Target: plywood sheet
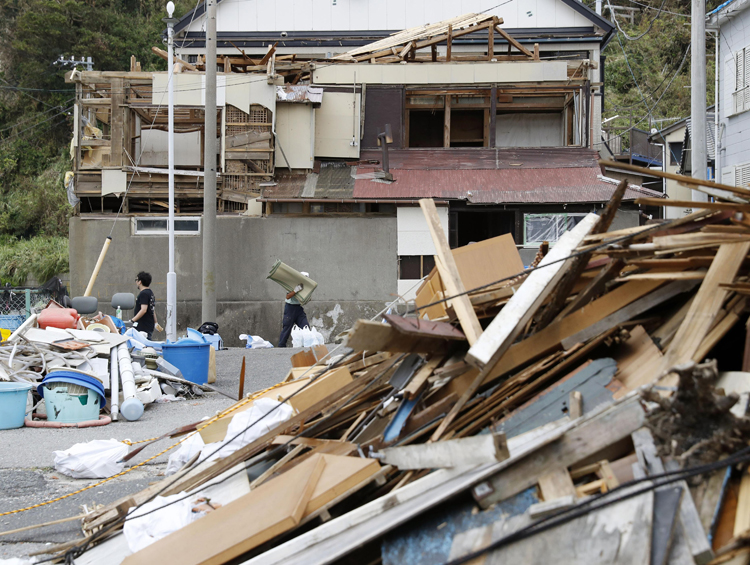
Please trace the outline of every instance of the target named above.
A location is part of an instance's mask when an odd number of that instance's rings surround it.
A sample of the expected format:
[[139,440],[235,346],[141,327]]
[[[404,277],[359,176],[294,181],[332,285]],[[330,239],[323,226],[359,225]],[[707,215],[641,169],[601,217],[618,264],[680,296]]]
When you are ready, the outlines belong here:
[[152,565],[158,563],[179,563],[183,565],[219,565],[237,557],[295,526],[301,519],[325,467],[325,460],[321,457],[314,457],[285,473],[269,481],[233,502],[214,511],[125,559],[124,565]]

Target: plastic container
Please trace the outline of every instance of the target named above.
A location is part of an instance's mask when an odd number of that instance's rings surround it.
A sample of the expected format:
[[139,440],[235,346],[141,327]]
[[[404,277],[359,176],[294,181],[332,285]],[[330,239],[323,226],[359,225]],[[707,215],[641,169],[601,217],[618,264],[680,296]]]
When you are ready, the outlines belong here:
[[0,382],[0,430],[19,428],[24,425],[25,412],[27,404],[28,393],[33,387],[33,385],[24,383],[14,382]]
[[173,343],[166,343],[162,345],[162,350],[164,359],[179,369],[182,373],[183,378],[191,382],[198,384],[207,384],[210,353],[210,349],[211,345],[204,339],[201,341],[190,339],[183,339]]
[[90,420],[97,420],[99,416],[99,410],[104,407],[106,402],[103,385],[96,379],[77,372],[62,371],[53,371],[42,381],[37,390],[44,397],[48,422],[77,423]]
[[22,315],[0,315],[0,328],[13,331],[22,325],[26,319],[26,317]]
[[37,320],[40,328],[45,329],[48,327],[53,327],[63,329],[76,329],[78,321],[80,317],[76,310],[71,308],[46,308],[39,313]]

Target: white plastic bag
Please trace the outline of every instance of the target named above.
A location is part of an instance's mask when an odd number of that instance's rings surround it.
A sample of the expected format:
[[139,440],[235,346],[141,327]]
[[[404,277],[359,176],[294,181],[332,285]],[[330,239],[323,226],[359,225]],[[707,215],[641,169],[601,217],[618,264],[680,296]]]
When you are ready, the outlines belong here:
[[279,424],[291,418],[295,412],[291,406],[266,398],[259,398],[254,401],[252,407],[235,415],[229,424],[224,441],[206,445],[202,451],[200,460],[212,461],[226,457],[273,429]]
[[[137,508],[131,510],[124,524],[124,534],[130,550],[134,553],[148,546],[171,533],[180,529],[204,514],[198,513],[192,513],[192,501],[188,498],[166,506],[167,504],[184,497],[186,493],[183,492],[168,496],[159,496]],[[154,510],[155,512],[147,513]]]
[[303,347],[303,339],[304,333],[302,329],[295,324],[292,329],[291,333],[292,341],[292,347]]
[[74,478],[107,478],[120,472],[124,469],[125,463],[117,463],[128,453],[129,449],[127,445],[115,439],[108,440],[93,440],[89,442],[76,444],[64,451],[54,451],[54,465],[56,470]]
[[260,336],[252,336],[245,334],[241,334],[239,337],[240,340],[246,340],[246,348],[259,349],[270,348],[274,347],[270,342],[264,339]]
[[311,347],[316,344],[314,335],[308,326],[305,326],[303,330],[303,347]]
[[325,340],[323,336],[317,329],[313,327],[310,331],[314,339],[313,346],[318,345],[323,345],[325,344]]
[[170,455],[167,467],[165,471],[165,476],[169,476],[174,474],[178,471],[198,453],[200,453],[204,446],[204,441],[199,433],[195,433],[184,440],[183,440],[178,450]]

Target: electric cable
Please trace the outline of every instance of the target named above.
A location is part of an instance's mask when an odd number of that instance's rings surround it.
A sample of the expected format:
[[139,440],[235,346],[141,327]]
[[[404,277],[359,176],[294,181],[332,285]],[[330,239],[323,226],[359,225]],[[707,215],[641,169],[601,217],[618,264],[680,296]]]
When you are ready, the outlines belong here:
[[610,2],[610,0],[606,0],[613,20],[616,26],[620,33],[622,33],[625,38],[630,41],[636,41],[642,38],[650,32],[654,24],[661,14],[664,6],[667,0],[663,0],[658,10],[656,15],[649,24],[647,29],[641,34],[635,37],[630,37],[622,28],[619,23],[617,19],[616,14]]
[[32,126],[14,134],[10,136],[0,139],[0,144],[3,144],[16,138],[27,132],[32,130],[46,123],[63,114],[67,114],[74,108],[71,106],[54,115]]
[[[42,112],[36,113],[33,118],[27,119],[7,127],[0,129],[0,133],[7,131],[28,123],[32,121],[36,118],[40,117],[54,110],[64,108],[60,105],[58,106],[54,106]],[[63,102],[63,104],[67,104],[73,101],[75,98],[71,98]]]

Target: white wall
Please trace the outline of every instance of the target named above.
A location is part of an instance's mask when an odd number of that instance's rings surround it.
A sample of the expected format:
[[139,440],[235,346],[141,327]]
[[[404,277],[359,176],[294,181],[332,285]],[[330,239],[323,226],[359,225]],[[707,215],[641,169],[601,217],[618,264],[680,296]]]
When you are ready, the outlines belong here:
[[[397,245],[398,255],[434,255],[436,252],[424,214],[419,206],[398,206],[397,211]],[[417,280],[398,280],[398,294],[408,300],[413,299],[419,286]],[[438,206],[437,210],[441,225],[447,238],[448,234],[448,206]]]
[[[315,109],[315,157],[324,157],[358,158],[360,145],[360,110],[361,94],[354,95],[350,92],[325,92],[321,106]],[[353,136],[357,144],[355,146],[351,145]]]
[[750,109],[738,114],[732,114],[734,108],[732,94],[735,88],[735,72],[734,53],[740,49],[750,46],[750,7],[732,16],[731,20],[721,26],[721,35],[720,56],[723,61],[720,77],[720,118],[727,125],[722,140],[723,150],[720,157],[720,162],[722,169],[722,179],[726,169],[745,163],[750,162]]
[[[335,0],[255,0],[225,1],[217,5],[217,31],[299,31],[364,30],[399,30],[436,22],[469,13],[485,12],[503,18],[505,27],[513,28],[564,27],[590,26],[592,22],[559,0],[528,0],[509,2],[499,6],[497,0]],[[190,31],[203,31],[205,15],[195,19],[189,27]]]
[[563,146],[563,113],[521,113],[519,114],[497,114],[496,119],[496,147],[554,147]]
[[[142,152],[139,165],[144,166],[168,166],[168,133],[164,131],[141,129],[141,142]],[[202,149],[200,132],[192,132],[175,134],[175,166],[200,166]]]
[[277,168],[287,168],[287,162],[294,169],[307,169],[312,168],[314,163],[315,113],[311,104],[281,103],[277,105],[276,123],[277,141],[275,151],[275,162]]

